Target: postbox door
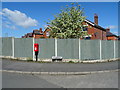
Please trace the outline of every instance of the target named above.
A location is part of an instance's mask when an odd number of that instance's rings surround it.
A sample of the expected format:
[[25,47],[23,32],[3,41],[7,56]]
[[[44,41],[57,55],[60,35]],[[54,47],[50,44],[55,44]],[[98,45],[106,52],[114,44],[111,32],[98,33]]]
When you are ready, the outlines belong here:
[[37,52],[39,51],[39,46],[36,42],[34,45],[34,51]]

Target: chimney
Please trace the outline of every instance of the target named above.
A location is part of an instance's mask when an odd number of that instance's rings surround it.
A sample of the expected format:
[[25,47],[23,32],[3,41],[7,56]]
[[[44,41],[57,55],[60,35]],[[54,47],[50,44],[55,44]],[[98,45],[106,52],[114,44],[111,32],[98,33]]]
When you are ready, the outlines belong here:
[[39,29],[41,34],[42,32],[43,34],[42,28]]
[[96,14],[94,14],[94,23],[98,25],[98,15]]
[[106,28],[106,32],[110,32],[110,28]]

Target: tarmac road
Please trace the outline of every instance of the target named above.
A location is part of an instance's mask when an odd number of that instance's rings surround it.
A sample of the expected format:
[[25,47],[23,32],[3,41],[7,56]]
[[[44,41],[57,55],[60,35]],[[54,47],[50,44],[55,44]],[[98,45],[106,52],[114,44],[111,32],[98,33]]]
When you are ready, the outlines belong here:
[[[28,74],[12,73],[8,72],[2,72],[2,87],[5,88],[118,88],[118,78],[119,80],[118,73],[120,71],[110,71],[112,72],[107,72],[91,74],[83,75],[46,75]],[[21,71],[40,72],[76,72],[96,71],[113,70],[119,69],[118,64],[119,61],[104,63],[87,64],[77,63],[79,64],[69,63],[42,63],[30,62],[16,61],[3,59],[2,62],[2,69],[5,70]]]
[[[2,77],[2,87],[4,88],[118,88],[118,72],[111,72],[101,73],[85,75],[35,75],[25,74],[11,73],[7,72],[3,72]],[[99,90],[103,90],[105,89],[101,89]],[[63,89],[65,90],[67,89]],[[112,90],[114,89],[110,89]]]
[[111,70],[115,70],[120,68],[119,66],[118,68],[118,62],[120,62],[120,61],[109,62],[103,63],[86,64],[78,63],[77,64],[71,63],[43,63],[29,62],[19,61],[3,59],[2,62],[2,69],[4,70],[23,71],[38,72],[82,72],[97,71]]

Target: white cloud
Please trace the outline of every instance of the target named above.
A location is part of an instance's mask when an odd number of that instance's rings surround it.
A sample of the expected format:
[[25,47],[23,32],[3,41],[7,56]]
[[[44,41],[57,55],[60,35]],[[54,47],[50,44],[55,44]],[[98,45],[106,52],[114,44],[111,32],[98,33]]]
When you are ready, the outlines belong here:
[[118,27],[114,25],[111,25],[106,28],[114,29],[118,28]]
[[118,32],[113,32],[114,34],[118,34]]
[[18,29],[15,25],[8,21],[4,21],[2,25],[3,27],[8,28],[13,30],[17,30]]
[[0,12],[0,16],[1,15],[4,13]]
[[27,16],[26,14],[21,12],[17,10],[15,10],[13,11],[7,8],[5,8],[1,11],[3,11],[2,14],[3,16],[8,18],[9,20],[10,21],[16,25],[21,26],[25,28],[32,27],[33,26],[37,26],[38,23],[37,20],[33,19],[32,18]]
[[4,27],[14,30],[17,30],[16,26],[12,25],[5,24]]
[[2,21],[2,26],[6,28],[12,29],[13,30],[18,30],[18,29],[14,23],[13,23],[5,17],[2,17],[3,23]]

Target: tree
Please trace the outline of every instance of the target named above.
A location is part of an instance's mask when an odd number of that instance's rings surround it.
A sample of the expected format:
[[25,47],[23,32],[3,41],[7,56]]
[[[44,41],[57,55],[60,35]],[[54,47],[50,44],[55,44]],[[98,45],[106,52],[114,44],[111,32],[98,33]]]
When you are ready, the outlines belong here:
[[46,23],[50,25],[51,26],[47,28],[51,29],[50,33],[50,37],[55,38],[67,39],[68,38],[84,38],[84,36],[88,35],[86,30],[85,32],[84,29],[84,28],[87,26],[83,25],[83,23],[86,17],[84,16],[82,15],[84,15],[83,8],[81,10],[81,6],[79,5],[77,4],[79,3],[73,4],[75,3],[71,3],[72,6],[70,7],[69,8],[67,4],[66,7],[66,8],[61,10],[61,13],[53,17],[55,18],[54,20],[50,20],[50,22]]

